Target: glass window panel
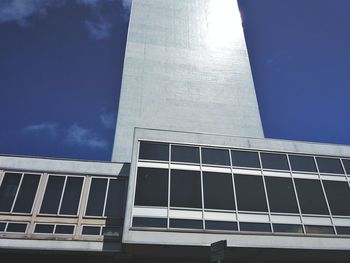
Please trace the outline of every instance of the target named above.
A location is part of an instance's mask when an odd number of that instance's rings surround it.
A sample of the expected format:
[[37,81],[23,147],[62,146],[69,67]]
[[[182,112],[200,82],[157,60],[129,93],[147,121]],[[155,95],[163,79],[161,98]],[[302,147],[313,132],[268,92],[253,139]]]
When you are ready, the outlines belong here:
[[240,230],[243,231],[263,232],[271,232],[271,228],[270,224],[264,223],[249,223],[241,222],[240,225]]
[[82,233],[82,235],[100,235],[101,229],[101,227],[91,226],[83,226]]
[[171,148],[171,157],[172,161],[177,162],[181,162],[198,163],[200,162],[199,153],[199,147],[192,147],[184,146],[172,145]]
[[331,211],[333,215],[339,215],[350,216],[350,190],[349,186],[347,182],[331,181],[323,181],[323,183]]
[[299,179],[295,179],[295,183],[297,192],[302,213],[307,214],[320,214],[327,215],[329,214],[325,198],[321,186],[320,181],[316,180]]
[[11,209],[16,195],[21,178],[21,174],[15,173],[5,173],[0,189],[0,212],[11,212]]
[[317,170],[314,159],[312,156],[303,156],[293,155],[289,155],[290,165],[291,163],[291,169],[294,171],[316,172],[317,172]]
[[273,226],[274,232],[281,233],[303,233],[303,229],[301,225],[287,224],[273,224]]
[[222,230],[237,231],[238,229],[237,224],[236,222],[232,222],[214,221],[205,221],[205,225],[206,229],[211,230]]
[[220,149],[206,148],[202,148],[202,163],[204,164],[221,165],[230,166],[230,162],[229,151],[227,150]]
[[67,215],[75,215],[77,214],[80,201],[81,194],[84,178],[82,177],[68,177],[67,179],[63,197],[61,206],[60,210],[60,214]]
[[136,188],[135,199],[135,205],[146,206],[168,206],[168,170],[166,169],[142,168],[138,168]]
[[86,215],[89,216],[102,216],[104,207],[105,197],[107,185],[107,179],[97,178],[93,178],[91,182],[90,190],[88,200],[86,211]]
[[350,160],[346,159],[341,160],[343,161],[343,164],[347,174],[350,174]]
[[165,218],[152,218],[138,217],[134,217],[133,220],[133,226],[136,227],[155,227],[166,228],[167,226],[167,219]]
[[24,213],[31,213],[32,207],[36,194],[40,179],[40,175],[29,174],[25,174],[20,187],[16,201],[13,211],[13,212]]
[[169,144],[164,143],[148,142],[140,142],[139,157],[139,159],[156,160],[165,161],[169,161]]
[[56,225],[55,232],[55,234],[73,234],[74,230],[74,226],[72,225]]
[[23,223],[8,223],[8,225],[6,231],[7,232],[21,233],[25,233],[26,232],[27,224]]
[[329,226],[307,226],[306,224],[305,229],[306,233],[309,234],[334,234],[334,230],[333,227]]
[[171,195],[170,205],[173,207],[181,207],[198,208],[202,208],[201,189],[201,181],[200,172],[194,171],[171,170]]
[[267,212],[267,207],[265,194],[263,182],[261,176],[257,176],[237,175],[237,173],[234,177],[235,181],[235,184],[237,200],[238,210],[245,211],[256,211]]
[[42,233],[49,234],[53,233],[54,229],[54,225],[46,224],[36,224],[35,227],[34,233]]
[[292,181],[290,178],[286,178],[272,177],[265,176],[266,185],[270,207],[271,212],[290,213],[299,213],[297,202]]
[[233,166],[243,167],[256,168],[260,168],[260,166],[259,157],[257,152],[241,151],[235,150],[231,150],[231,152],[232,162]]
[[203,172],[203,180],[204,202],[204,207],[208,209],[213,209],[234,210],[235,208],[234,197],[232,179],[232,175],[230,174],[219,173]]
[[288,164],[287,157],[285,154],[265,153],[261,153],[261,159],[263,168],[268,169],[287,170],[289,170],[289,166]]
[[336,228],[338,236],[339,235],[350,235],[350,227],[338,226]]
[[180,228],[197,229],[203,229],[203,222],[200,220],[195,220],[177,219],[170,219],[170,228]]
[[63,189],[64,185],[65,177],[63,176],[49,176],[44,196],[41,207],[40,213],[49,214],[57,214],[58,212],[60,202]]
[[341,164],[340,159],[328,158],[320,157],[316,157],[317,162],[320,174],[321,173],[327,173],[344,174],[344,172]]
[[126,180],[122,179],[111,179],[109,184],[109,188],[107,197],[107,201],[105,211],[105,216],[109,217],[118,218],[123,218],[124,216],[125,200],[125,191],[127,186],[126,184]]
[[6,223],[2,222],[0,222],[0,232],[4,232],[6,227]]

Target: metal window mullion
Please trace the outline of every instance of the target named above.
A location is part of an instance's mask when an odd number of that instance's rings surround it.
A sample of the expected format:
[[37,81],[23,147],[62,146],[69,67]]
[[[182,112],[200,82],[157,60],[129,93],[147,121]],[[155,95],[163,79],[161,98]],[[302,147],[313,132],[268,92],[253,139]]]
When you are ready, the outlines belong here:
[[[132,179],[132,174],[130,174],[128,181],[128,188],[129,188],[130,185],[132,185],[132,191],[133,189],[132,196],[131,209],[129,217],[129,226],[126,227],[130,228],[132,226],[133,222],[133,217],[135,202],[136,188],[138,173],[139,154],[140,148],[140,140],[138,140],[137,143],[137,151],[136,156],[137,156],[135,164],[136,168],[135,167],[135,172],[134,181],[130,180]],[[125,213],[127,213],[128,199],[128,193],[130,190],[130,189],[127,189],[126,205],[125,209]],[[125,222],[126,222],[127,218],[124,218]],[[132,167],[130,167],[130,170],[132,170]]]
[[319,179],[321,186],[326,202],[327,207],[329,212],[329,215],[331,220],[335,235],[337,235],[337,231],[335,226],[333,217],[328,200],[323,183],[319,170],[318,164],[317,163],[316,158],[314,155],[314,160],[316,164],[316,168],[318,173]]
[[271,230],[273,233],[274,231],[273,226],[271,218],[271,213],[269,201],[268,196],[265,180],[264,175],[262,163],[260,154],[260,150],[258,153],[258,154],[261,170],[261,174],[263,182],[264,189],[265,193],[265,197],[267,204],[268,214]]
[[349,187],[350,187],[349,177],[346,171],[345,167],[343,163],[343,159],[340,159],[341,164],[344,171],[344,172],[346,179],[347,182]]
[[106,188],[107,186],[105,193],[104,204],[102,216],[104,217],[105,215],[105,213],[107,201],[109,191],[110,179],[109,177],[107,180],[107,184]]
[[238,205],[236,193],[235,181],[234,179],[233,164],[232,160],[231,149],[229,149],[230,165],[231,171],[232,183],[233,193],[234,195],[235,209],[236,216],[237,230],[240,231],[240,226],[238,222],[239,215],[238,210]]
[[167,200],[167,229],[171,228],[170,227],[170,200],[171,196],[170,195],[171,183],[170,179],[171,181],[171,144],[169,144],[169,151],[168,168],[168,193]]
[[202,225],[203,223],[202,229],[206,229],[205,225],[205,221],[204,204],[204,193],[203,182],[203,178],[202,161],[202,149],[203,148],[199,147],[200,161],[200,171],[201,187],[201,193],[202,209]]
[[65,179],[61,195],[60,200],[59,206],[57,211],[56,215],[59,215],[61,211],[60,212],[61,208],[62,202],[64,195],[66,187],[66,183],[67,183],[68,176],[64,176],[65,178]]
[[5,171],[0,169],[0,185],[1,187],[2,183],[5,173]]
[[[78,215],[77,229],[77,233],[81,233],[82,231],[82,222],[86,209],[89,192],[90,184],[91,180],[91,176],[85,176],[83,179],[82,191],[81,192],[79,206],[77,211]],[[75,237],[77,238],[78,235],[76,233]]]
[[16,202],[17,200],[18,195],[21,187],[24,176],[24,173],[22,173],[21,177],[16,193],[13,203],[11,207],[10,213],[12,213]]

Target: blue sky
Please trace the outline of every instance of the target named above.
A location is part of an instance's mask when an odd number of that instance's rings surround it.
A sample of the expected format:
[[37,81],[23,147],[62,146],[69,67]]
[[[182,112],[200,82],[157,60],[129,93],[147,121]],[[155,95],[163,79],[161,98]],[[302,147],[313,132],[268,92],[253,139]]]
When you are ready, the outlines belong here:
[[[1,0],[0,5],[0,154],[27,155],[82,159],[109,160],[112,149],[129,15],[130,0]],[[350,108],[347,104],[350,97],[350,0],[239,0],[254,80],[266,137],[343,144],[350,144]]]

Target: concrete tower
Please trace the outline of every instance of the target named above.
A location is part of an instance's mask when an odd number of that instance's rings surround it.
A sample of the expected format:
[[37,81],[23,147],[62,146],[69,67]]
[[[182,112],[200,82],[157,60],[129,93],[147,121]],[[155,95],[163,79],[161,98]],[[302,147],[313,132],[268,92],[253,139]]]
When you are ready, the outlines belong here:
[[132,147],[132,140],[135,127],[176,131],[180,131],[263,138],[263,132],[240,15],[236,0],[133,0],[126,50],[117,124],[112,161],[130,162]]

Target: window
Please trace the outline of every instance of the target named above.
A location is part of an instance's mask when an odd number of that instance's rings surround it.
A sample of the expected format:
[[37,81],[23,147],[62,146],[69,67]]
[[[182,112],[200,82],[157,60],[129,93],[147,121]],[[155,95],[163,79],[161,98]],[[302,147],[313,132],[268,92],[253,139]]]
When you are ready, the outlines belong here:
[[6,223],[2,222],[0,222],[0,232],[4,232],[6,227]]
[[73,225],[56,225],[54,233],[57,234],[73,234],[74,232],[75,226]]
[[234,195],[233,191],[232,176],[231,174],[205,172],[204,172],[203,173],[203,180],[204,202],[204,207],[207,209],[216,209],[231,210],[235,210]]
[[235,150],[231,150],[232,164],[233,166],[242,167],[256,168],[260,168],[260,166],[259,157],[257,152],[241,151]]
[[136,187],[135,201],[135,205],[144,206],[164,206],[162,207],[168,206],[168,169],[140,168],[138,168]]
[[148,142],[140,142],[139,155],[139,159],[151,160],[168,161],[169,161],[169,144],[164,143]]
[[178,219],[170,219],[170,228],[180,228],[197,229],[203,229],[203,222],[200,220],[196,220]]
[[289,170],[289,167],[286,155],[285,154],[265,153],[261,153],[261,157],[262,165],[264,169],[270,169],[285,170]]
[[25,233],[27,228],[27,223],[13,223],[9,222],[7,225],[6,232],[19,233]]
[[53,224],[36,224],[35,226],[34,233],[47,234],[51,234],[55,231],[54,230],[55,225]]
[[292,180],[288,178],[270,177],[265,176],[265,179],[268,196],[269,203],[271,212],[290,213],[299,213],[293,185]]
[[101,235],[101,227],[97,226],[83,226],[82,231],[82,235],[88,235],[97,236]]
[[3,212],[28,213],[31,213],[32,208],[33,204],[36,194],[40,179],[40,175],[32,174],[25,174],[23,175],[19,173],[5,173],[4,179],[0,188],[0,211]]
[[287,224],[273,224],[273,226],[274,232],[279,233],[303,233],[303,229],[301,225]]
[[184,146],[172,145],[171,148],[171,160],[174,162],[183,162],[194,163],[198,163],[200,162],[199,147],[192,147]]
[[243,231],[263,232],[271,232],[271,228],[270,224],[266,223],[251,223],[241,222],[240,225],[240,230]]
[[349,186],[347,182],[331,181],[323,181],[323,183],[332,214],[335,215],[346,216],[350,216],[350,190]]
[[338,226],[336,228],[338,236],[339,235],[350,235],[350,227]]
[[124,218],[125,199],[126,187],[127,187],[126,182],[128,181],[121,179],[110,179],[106,205],[105,212],[105,216],[109,217],[118,218]]
[[45,214],[73,215],[77,215],[81,194],[84,178],[82,177],[58,176],[50,175],[47,184],[45,192],[40,211],[40,213]]
[[340,174],[344,174],[344,172],[341,163],[339,159],[329,158],[320,157],[316,157],[317,162],[320,174],[321,173],[329,173]]
[[299,179],[295,179],[295,183],[297,192],[302,213],[307,214],[318,214],[327,215],[329,214],[325,198],[321,186],[320,181],[316,180]]
[[133,219],[133,223],[132,223],[134,227],[153,227],[166,228],[167,226],[167,218],[154,218],[138,217],[134,217]]
[[201,189],[201,179],[200,172],[193,171],[171,170],[171,181],[170,202],[170,206],[174,207],[202,208]]
[[314,159],[312,156],[305,156],[293,155],[289,155],[290,165],[291,163],[291,168],[293,171],[312,172],[316,172],[317,174],[317,171]]
[[205,221],[205,226],[207,230],[222,230],[237,231],[238,229],[237,224],[236,222],[232,222],[216,221],[207,221],[209,220]]
[[234,177],[235,182],[235,186],[237,198],[237,202],[238,210],[245,211],[255,211],[266,212],[268,211],[267,207],[265,194],[263,182],[262,177],[258,176],[236,175]]
[[306,233],[309,234],[334,234],[334,230],[333,227],[327,226],[322,226],[306,225],[305,228]]
[[228,150],[209,148],[202,148],[202,163],[204,164],[215,165],[219,165],[230,166],[230,161],[229,152]]
[[343,164],[346,171],[346,173],[350,175],[350,160],[348,159],[343,159],[342,162],[343,160]]

